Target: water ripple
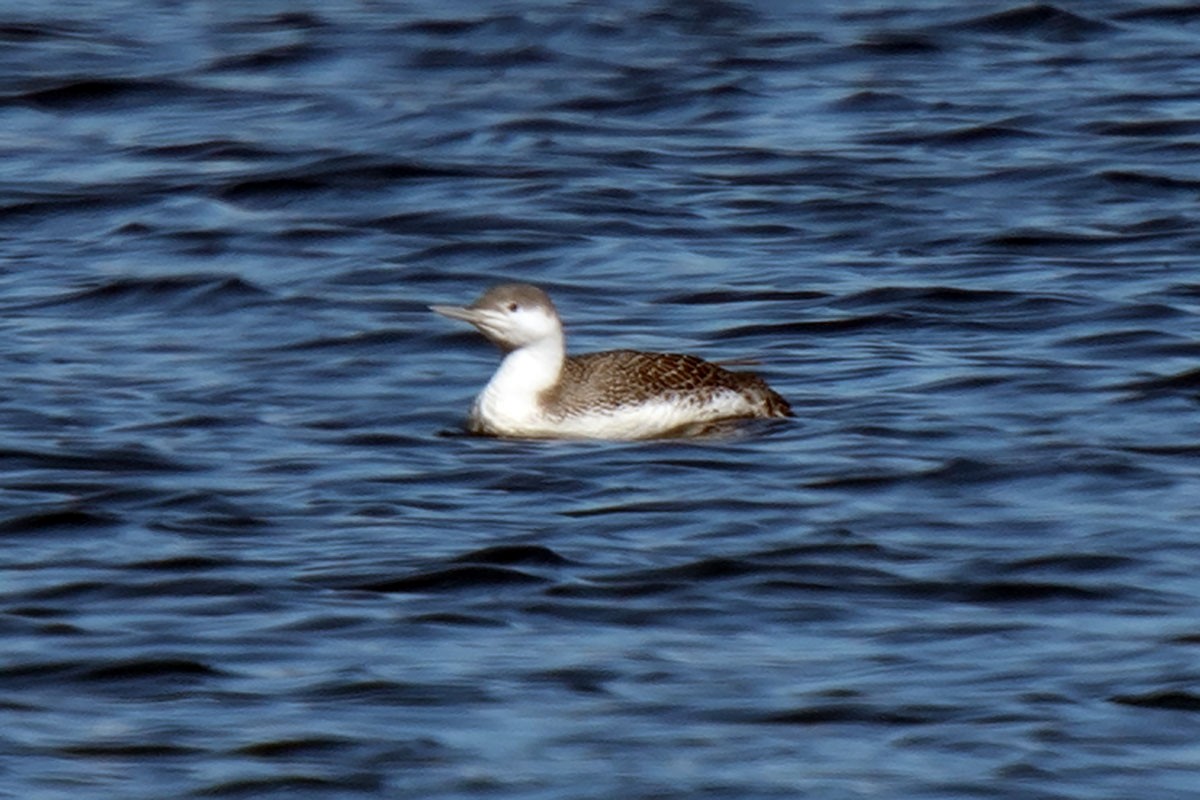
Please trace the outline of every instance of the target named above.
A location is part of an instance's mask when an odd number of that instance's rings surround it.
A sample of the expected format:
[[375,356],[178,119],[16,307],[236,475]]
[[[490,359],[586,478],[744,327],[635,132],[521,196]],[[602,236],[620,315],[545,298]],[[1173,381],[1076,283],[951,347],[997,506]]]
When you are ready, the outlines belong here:
[[[334,0],[308,12],[230,5],[220,13],[104,1],[73,17],[55,4],[31,5],[0,22],[0,329],[0,533],[6,555],[0,592],[0,706],[13,720],[0,734],[5,790],[21,797],[542,797],[615,796],[744,798],[894,796],[1006,797],[1193,796],[1195,723],[1198,329],[1195,8],[1171,3],[770,4],[716,2],[488,7]],[[621,347],[690,352],[760,372],[794,403],[798,418],[692,442],[517,442],[469,436],[463,418],[499,355],[470,329],[445,326],[425,306],[467,299],[503,279],[535,282],[553,293],[575,352]]]

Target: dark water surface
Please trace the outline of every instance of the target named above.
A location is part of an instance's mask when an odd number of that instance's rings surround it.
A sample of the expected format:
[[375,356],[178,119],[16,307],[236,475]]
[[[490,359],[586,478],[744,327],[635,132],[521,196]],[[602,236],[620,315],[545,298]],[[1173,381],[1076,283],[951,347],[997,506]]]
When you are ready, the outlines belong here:
[[[620,2],[603,4],[419,2],[104,2],[4,4],[0,18],[0,565],[0,797],[27,798],[1042,798],[1195,798],[1200,776],[1200,6],[1187,2]],[[644,443],[536,443],[463,436],[465,409],[497,361],[486,342],[425,310],[427,302],[464,302],[500,278],[536,282],[554,293],[578,350],[633,347],[752,359],[800,414],[723,440]]]

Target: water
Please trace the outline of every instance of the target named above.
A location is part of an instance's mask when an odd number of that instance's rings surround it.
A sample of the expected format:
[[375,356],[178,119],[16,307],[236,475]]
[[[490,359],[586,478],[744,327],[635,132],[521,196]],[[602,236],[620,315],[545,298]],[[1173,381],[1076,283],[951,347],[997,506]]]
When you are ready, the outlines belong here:
[[[1200,461],[1197,232],[1200,179],[1200,10],[1172,2],[605,3],[327,2],[323,3],[103,2],[5,5],[0,16],[0,438],[0,631],[0,796],[18,798],[302,797],[307,798],[1192,798],[1200,781]],[[497,362],[485,341],[424,308],[470,300],[492,281],[534,281],[555,295],[577,351],[626,346],[751,359],[800,415],[706,442],[550,443],[485,440],[462,433],[467,406]]]

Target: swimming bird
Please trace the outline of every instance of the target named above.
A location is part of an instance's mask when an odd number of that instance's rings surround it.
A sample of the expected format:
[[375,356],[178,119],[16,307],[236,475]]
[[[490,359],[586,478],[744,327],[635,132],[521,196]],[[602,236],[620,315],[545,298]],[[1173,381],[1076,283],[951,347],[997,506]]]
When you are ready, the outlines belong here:
[[540,288],[526,284],[502,284],[489,289],[469,306],[432,305],[429,309],[441,315],[470,323],[505,353],[500,366],[473,403],[467,425],[473,433],[506,437],[543,438],[637,439],[697,434],[727,420],[793,416],[788,402],[754,374],[730,371],[692,355],[615,350],[568,357],[562,320],[549,296]]

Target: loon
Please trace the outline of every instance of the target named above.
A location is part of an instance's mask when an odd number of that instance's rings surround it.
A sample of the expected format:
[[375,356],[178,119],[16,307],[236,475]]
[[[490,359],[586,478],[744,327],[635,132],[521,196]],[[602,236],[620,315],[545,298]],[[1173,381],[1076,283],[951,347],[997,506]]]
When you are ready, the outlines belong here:
[[567,356],[562,322],[550,297],[540,288],[526,284],[502,284],[489,289],[469,306],[432,305],[428,308],[441,315],[470,323],[505,353],[499,368],[474,401],[468,420],[471,433],[517,438],[640,439],[705,433],[717,423],[737,419],[793,416],[789,403],[753,373],[733,372],[691,355],[617,350]]

